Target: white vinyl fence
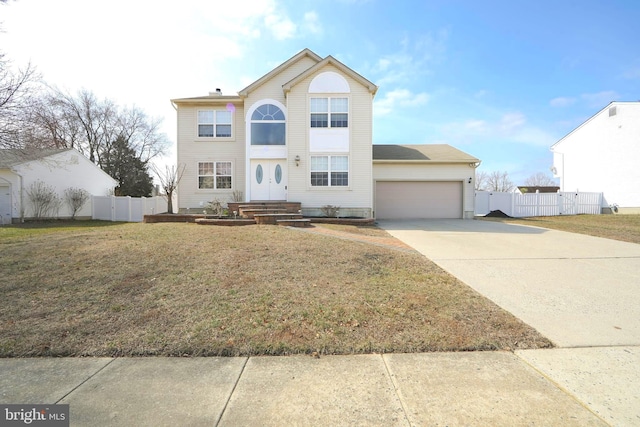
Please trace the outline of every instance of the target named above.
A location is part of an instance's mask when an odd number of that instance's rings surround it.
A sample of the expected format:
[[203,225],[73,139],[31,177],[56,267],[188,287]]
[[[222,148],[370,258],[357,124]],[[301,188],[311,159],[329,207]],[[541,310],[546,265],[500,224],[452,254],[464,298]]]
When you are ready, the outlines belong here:
[[475,196],[475,215],[483,216],[495,210],[499,210],[512,217],[556,216],[561,215],[592,214],[601,214],[603,193],[577,192],[537,193],[522,194],[518,193],[508,193],[476,191]]
[[133,222],[141,222],[144,215],[148,215],[167,212],[167,200],[163,197],[159,196],[147,198],[143,197],[117,196],[92,196],[92,218],[96,220]]

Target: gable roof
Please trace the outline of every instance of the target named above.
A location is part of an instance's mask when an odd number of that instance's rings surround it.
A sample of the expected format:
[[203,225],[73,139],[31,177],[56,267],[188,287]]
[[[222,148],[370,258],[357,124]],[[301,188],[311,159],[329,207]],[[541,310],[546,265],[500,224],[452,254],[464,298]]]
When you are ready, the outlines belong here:
[[242,97],[235,95],[222,95],[214,94],[212,95],[195,97],[185,98],[179,98],[169,100],[173,104],[184,104],[188,103],[195,104],[210,104],[216,102],[224,103],[235,102],[242,102]]
[[395,163],[399,162],[406,163],[410,162],[415,163],[479,163],[480,160],[447,144],[407,145],[377,145],[373,144],[373,161],[377,163]]
[[246,97],[250,93],[280,73],[305,57],[309,57],[317,63],[323,59],[306,47],[305,49],[269,72],[251,84],[240,91],[238,93],[240,97]]
[[336,59],[330,55],[324,59],[283,85],[283,89],[285,93],[290,91],[292,87],[313,73],[327,65],[332,65],[358,82],[367,88],[374,96],[379,87]]
[[70,148],[63,149],[36,149],[38,150],[30,149],[0,149],[0,168],[7,168],[31,161],[43,159],[43,158],[70,150]]
[[602,109],[589,118],[584,122],[570,132],[555,143],[551,145],[550,150],[554,152],[554,148],[580,129],[585,126],[593,120],[598,116],[604,112],[609,110],[609,108],[614,107],[620,105],[633,105],[640,106],[640,101],[626,101],[628,102],[620,101],[612,101]]
[[38,161],[56,155],[69,152],[72,155],[77,155],[78,159],[92,166],[92,168],[112,181],[115,187],[119,182],[113,178],[98,166],[77,150],[73,148],[65,148],[63,149],[0,149],[0,168],[9,168],[33,161]]

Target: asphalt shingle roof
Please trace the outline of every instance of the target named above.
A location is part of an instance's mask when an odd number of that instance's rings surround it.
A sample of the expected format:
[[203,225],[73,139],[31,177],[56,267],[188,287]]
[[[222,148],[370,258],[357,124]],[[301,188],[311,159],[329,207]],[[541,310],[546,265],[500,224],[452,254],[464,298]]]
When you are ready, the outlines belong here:
[[7,168],[30,161],[37,160],[59,153],[69,150],[70,149],[39,149],[35,150],[11,149],[0,149],[0,168]]
[[480,160],[447,144],[429,144],[427,145],[373,145],[373,160],[386,161],[409,161],[454,162],[461,162],[474,163]]

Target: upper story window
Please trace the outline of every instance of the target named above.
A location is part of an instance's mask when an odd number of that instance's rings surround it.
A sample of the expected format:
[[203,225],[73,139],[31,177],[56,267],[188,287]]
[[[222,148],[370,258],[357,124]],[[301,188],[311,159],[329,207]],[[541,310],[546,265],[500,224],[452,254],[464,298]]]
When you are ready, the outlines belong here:
[[232,114],[230,111],[222,110],[200,110],[198,113],[198,137],[232,137]]
[[251,145],[286,145],[285,124],[285,116],[281,109],[272,104],[264,104],[256,109],[251,116]]
[[348,127],[348,98],[340,97],[330,97],[326,98],[311,98],[311,128],[344,128]]

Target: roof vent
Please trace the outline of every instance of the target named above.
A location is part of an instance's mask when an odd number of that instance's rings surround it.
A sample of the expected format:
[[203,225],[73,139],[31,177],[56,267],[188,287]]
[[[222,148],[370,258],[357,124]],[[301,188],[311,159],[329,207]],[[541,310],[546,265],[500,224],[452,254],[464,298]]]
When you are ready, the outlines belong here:
[[615,106],[609,108],[609,117],[615,116],[617,113],[617,107]]
[[209,96],[222,96],[222,92],[220,88],[216,88],[216,91],[214,92],[209,92]]

